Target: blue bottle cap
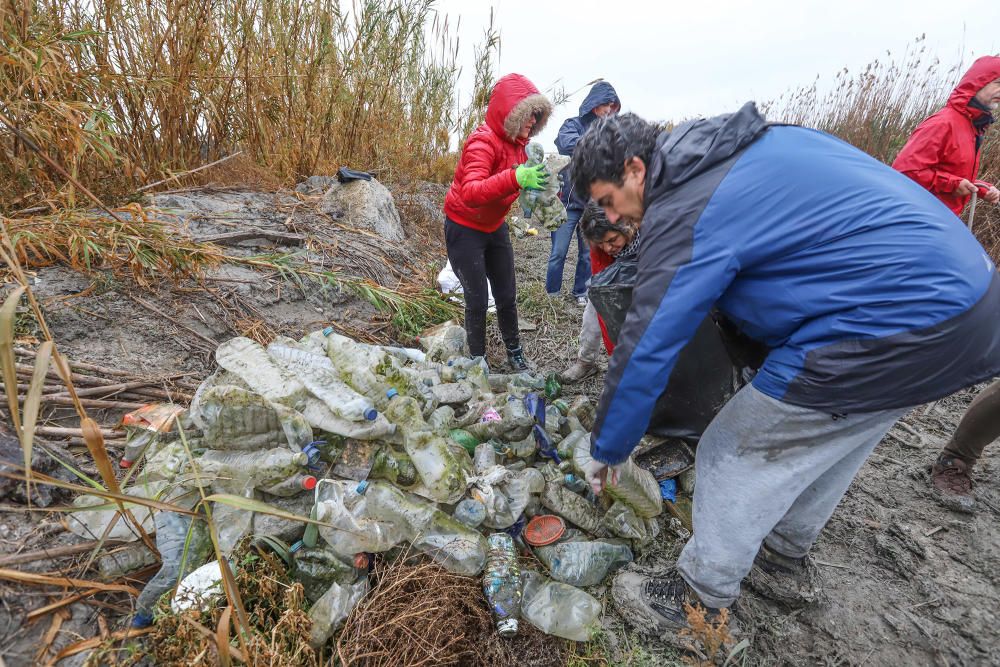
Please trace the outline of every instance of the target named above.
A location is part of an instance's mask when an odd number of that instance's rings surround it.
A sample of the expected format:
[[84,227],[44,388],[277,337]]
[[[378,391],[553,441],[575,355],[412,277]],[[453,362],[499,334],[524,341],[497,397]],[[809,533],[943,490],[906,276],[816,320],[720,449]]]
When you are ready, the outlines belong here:
[[308,458],[308,464],[316,464],[320,460],[321,456],[321,452],[314,444],[310,443],[305,446],[302,451]]
[[569,473],[564,475],[564,479],[566,483],[573,483],[576,479],[574,475]]
[[356,488],[356,492],[360,494],[364,494],[369,486],[369,482],[366,480],[362,480],[364,481],[359,482]]
[[398,395],[398,391],[394,388],[390,388],[390,389],[386,391],[386,396],[390,399]]
[[331,326],[326,326],[322,331],[323,336],[328,336],[334,332],[334,328]]
[[304,541],[300,540],[291,545],[289,549],[289,553],[294,553],[301,549],[304,545]]
[[132,620],[131,626],[134,628],[145,628],[151,626],[153,622],[153,618],[152,614],[141,612],[137,612]]
[[378,414],[377,410],[374,408],[368,408],[364,413],[365,419],[369,421],[373,421],[377,418]]

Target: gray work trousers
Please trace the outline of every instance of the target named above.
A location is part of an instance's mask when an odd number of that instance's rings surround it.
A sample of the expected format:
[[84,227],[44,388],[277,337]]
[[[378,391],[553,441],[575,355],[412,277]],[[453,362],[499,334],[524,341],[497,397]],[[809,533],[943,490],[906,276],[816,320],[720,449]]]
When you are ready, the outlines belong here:
[[909,410],[897,409],[837,416],[772,399],[748,384],[719,412],[700,440],[696,455],[696,480],[693,509],[693,535],[679,557],[677,568],[707,607],[728,608],[739,596],[741,580],[747,575],[762,543],[785,555],[796,558],[806,555],[864,462],[896,420]]
[[583,313],[578,358],[581,362],[589,364],[596,364],[599,359],[602,341],[602,334],[596,310],[589,299]]

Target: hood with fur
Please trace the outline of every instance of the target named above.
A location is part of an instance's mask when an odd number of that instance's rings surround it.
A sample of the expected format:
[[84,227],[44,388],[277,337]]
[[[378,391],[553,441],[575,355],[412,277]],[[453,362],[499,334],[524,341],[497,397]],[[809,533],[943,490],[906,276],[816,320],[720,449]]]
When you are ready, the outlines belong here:
[[522,75],[513,73],[503,76],[494,86],[486,112],[486,124],[498,135],[513,143],[527,144],[527,140],[519,140],[517,136],[522,126],[532,114],[539,113],[540,117],[529,136],[535,136],[543,129],[553,110],[551,102],[539,92],[532,82]]

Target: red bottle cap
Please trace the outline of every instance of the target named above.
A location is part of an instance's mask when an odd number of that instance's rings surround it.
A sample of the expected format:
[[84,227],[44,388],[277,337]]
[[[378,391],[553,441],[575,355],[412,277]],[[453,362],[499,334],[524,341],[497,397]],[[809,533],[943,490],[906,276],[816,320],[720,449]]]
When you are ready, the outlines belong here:
[[311,475],[308,475],[303,478],[302,483],[302,488],[306,490],[312,490],[316,487],[317,483],[317,478]]
[[131,460],[128,460],[123,458],[120,462],[120,466],[121,468],[126,469],[130,468],[133,463]]

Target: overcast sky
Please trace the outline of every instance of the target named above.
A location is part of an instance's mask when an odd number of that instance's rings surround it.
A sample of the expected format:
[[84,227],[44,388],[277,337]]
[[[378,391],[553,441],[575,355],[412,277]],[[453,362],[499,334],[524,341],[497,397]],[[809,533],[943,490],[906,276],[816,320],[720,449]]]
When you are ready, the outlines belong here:
[[[507,0],[495,3],[482,0],[439,0],[435,6],[453,22],[460,15],[460,62],[466,70],[460,84],[463,105],[468,100],[473,46],[481,40],[492,6],[502,39],[497,73],[520,72],[542,89],[561,84],[570,92],[600,76],[614,84],[625,109],[652,119],[675,119],[733,111],[745,100],[772,100],[790,88],[811,83],[819,75],[821,82],[832,82],[837,71],[845,67],[855,71],[874,59],[885,59],[886,51],[899,58],[924,33],[926,46],[948,66],[1000,51],[1000,3],[929,0],[826,0],[758,0],[753,3],[724,0],[677,3],[650,1],[571,2],[564,0]],[[554,150],[554,135],[564,118],[574,115],[587,90],[583,89],[558,109],[539,138],[547,150]]]

